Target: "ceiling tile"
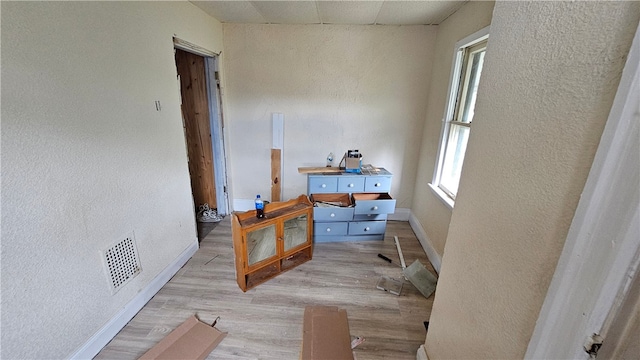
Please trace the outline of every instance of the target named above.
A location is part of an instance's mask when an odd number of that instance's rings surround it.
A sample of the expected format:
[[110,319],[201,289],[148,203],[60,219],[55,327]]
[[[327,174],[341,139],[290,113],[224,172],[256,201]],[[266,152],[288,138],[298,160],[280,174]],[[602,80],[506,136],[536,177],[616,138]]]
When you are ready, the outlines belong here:
[[459,9],[467,1],[390,1],[386,0],[384,3],[376,20],[376,24],[401,25],[438,24]]
[[320,21],[315,1],[251,1],[251,3],[265,19],[267,23],[282,24],[318,24]]
[[318,9],[321,22],[327,24],[374,24],[384,1],[317,1]]
[[190,1],[195,5],[219,21],[225,23],[265,23],[266,21],[253,5],[248,1]]

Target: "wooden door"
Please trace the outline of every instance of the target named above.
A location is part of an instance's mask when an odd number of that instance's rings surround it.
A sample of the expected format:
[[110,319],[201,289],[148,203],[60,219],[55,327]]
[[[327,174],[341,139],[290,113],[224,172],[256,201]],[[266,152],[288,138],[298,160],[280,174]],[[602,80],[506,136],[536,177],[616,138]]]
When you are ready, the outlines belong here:
[[188,159],[192,190],[196,207],[207,203],[212,209],[217,208],[216,199],[212,147],[208,98],[206,88],[205,62],[202,56],[176,49],[175,55],[177,70],[180,80],[183,122],[188,152]]

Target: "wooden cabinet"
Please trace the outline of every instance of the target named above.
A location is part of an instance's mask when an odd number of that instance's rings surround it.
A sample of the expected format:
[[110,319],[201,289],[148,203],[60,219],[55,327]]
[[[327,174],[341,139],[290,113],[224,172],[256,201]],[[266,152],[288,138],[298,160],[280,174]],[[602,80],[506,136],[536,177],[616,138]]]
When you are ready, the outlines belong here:
[[256,210],[232,214],[232,232],[237,282],[240,288],[244,291],[266,281],[282,272],[290,269],[311,259],[313,250],[313,207],[307,196],[302,195],[296,199],[285,202],[265,204],[265,218],[257,219]]

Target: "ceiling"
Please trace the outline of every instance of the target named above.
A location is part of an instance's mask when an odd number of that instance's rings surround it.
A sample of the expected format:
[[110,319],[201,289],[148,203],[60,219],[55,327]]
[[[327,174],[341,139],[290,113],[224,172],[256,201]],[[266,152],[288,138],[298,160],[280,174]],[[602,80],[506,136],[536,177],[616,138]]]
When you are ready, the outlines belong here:
[[211,1],[189,1],[222,23],[282,24],[339,24],[362,25],[374,24],[385,25],[435,25],[440,23],[460,8],[468,0],[460,1],[421,0],[408,1],[386,0],[381,1],[369,0],[353,1],[349,0],[339,1],[312,0],[268,1],[247,1],[243,0],[229,1],[209,0]]

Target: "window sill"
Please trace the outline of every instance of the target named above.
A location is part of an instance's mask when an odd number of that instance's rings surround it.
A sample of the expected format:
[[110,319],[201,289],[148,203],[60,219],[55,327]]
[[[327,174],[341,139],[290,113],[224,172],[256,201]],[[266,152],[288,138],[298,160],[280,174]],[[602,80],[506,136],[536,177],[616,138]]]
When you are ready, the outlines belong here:
[[447,194],[438,187],[432,184],[433,183],[428,183],[429,187],[434,194],[439,198],[441,202],[451,210],[453,210],[454,206],[454,200],[450,198]]

